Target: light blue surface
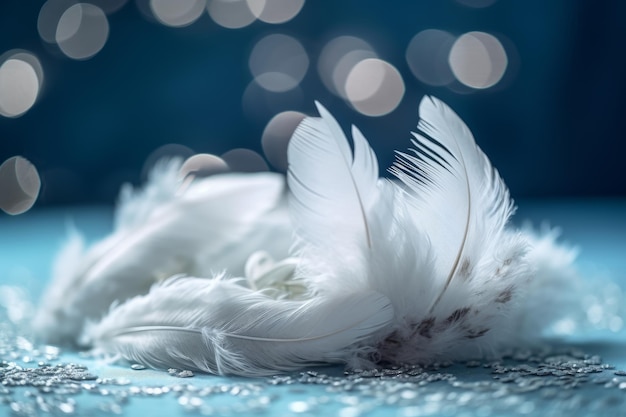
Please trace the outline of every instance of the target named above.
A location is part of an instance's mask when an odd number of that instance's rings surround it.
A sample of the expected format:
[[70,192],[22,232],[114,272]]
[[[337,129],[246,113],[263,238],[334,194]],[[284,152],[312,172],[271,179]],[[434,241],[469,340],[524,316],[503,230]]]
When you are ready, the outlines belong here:
[[536,228],[545,224],[561,230],[562,241],[579,249],[578,268],[591,279],[598,274],[605,274],[618,282],[626,284],[626,199],[590,199],[588,200],[553,200],[523,201],[518,204],[518,210],[514,218],[514,223],[521,224],[529,220]]
[[[412,379],[403,384],[398,379],[370,378],[347,386],[342,367],[316,369],[327,376],[326,384],[317,383],[268,384],[268,379],[225,378],[199,374],[187,379],[173,377],[164,372],[148,370],[133,371],[126,365],[110,365],[67,352],[61,354],[60,361],[84,364],[100,378],[126,379],[129,384],[120,386],[99,386],[113,392],[128,391],[130,387],[167,387],[171,390],[184,390],[184,394],[172,392],[160,395],[137,393],[121,401],[114,400],[115,396],[83,393],[75,397],[77,415],[110,415],[114,412],[121,412],[125,415],[191,415],[211,412],[215,415],[247,415],[256,410],[260,415],[285,416],[298,415],[385,416],[452,415],[500,415],[537,413],[544,414],[593,415],[597,414],[618,415],[623,408],[621,398],[625,392],[618,387],[622,380],[626,389],[626,377],[616,377],[611,369],[591,378],[619,378],[614,387],[606,388],[601,384],[589,382],[575,390],[575,395],[566,398],[548,397],[550,387],[525,394],[494,396],[490,390],[483,399],[477,387],[466,389],[463,384],[478,381],[494,381],[489,369],[457,365],[440,371],[452,374],[461,385],[455,386],[447,382],[437,382],[421,386]],[[64,239],[69,220],[91,240],[104,236],[111,229],[111,210],[107,208],[75,208],[68,210],[33,211],[19,217],[0,217],[0,285],[25,287],[35,300],[40,296],[49,277],[52,260]],[[515,217],[517,224],[527,219],[535,225],[547,222],[561,227],[563,239],[580,249],[579,268],[588,279],[601,281],[611,279],[626,287],[626,200],[593,200],[589,201],[531,201],[519,203],[520,209]],[[604,362],[626,370],[626,340],[623,333],[598,332],[580,335],[570,345],[593,355],[602,355]],[[0,414],[12,415],[10,404],[2,403],[7,397],[0,394]],[[226,392],[205,396],[197,391],[209,387],[218,387]],[[37,366],[27,362],[24,366]],[[114,408],[119,401],[121,408]]]

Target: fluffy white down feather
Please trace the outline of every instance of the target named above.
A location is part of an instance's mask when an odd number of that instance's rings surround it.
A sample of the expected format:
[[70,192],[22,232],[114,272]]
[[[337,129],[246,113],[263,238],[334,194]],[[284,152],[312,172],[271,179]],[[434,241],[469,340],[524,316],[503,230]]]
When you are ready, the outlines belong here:
[[355,350],[363,349],[371,335],[388,324],[394,314],[389,300],[381,294],[366,291],[349,294],[332,294],[301,301],[273,299],[264,293],[246,288],[235,280],[186,278],[174,278],[152,288],[149,294],[132,299],[116,308],[101,322],[87,328],[86,337],[103,352],[119,354],[127,359],[159,368],[177,367],[214,373],[253,376],[266,375],[314,364],[347,362]]
[[268,173],[248,174],[224,174],[197,180],[184,190],[178,190],[181,180],[179,176],[180,160],[159,163],[152,172],[146,186],[140,191],[133,192],[127,187],[123,189],[119,206],[116,211],[116,228],[112,234],[85,251],[81,239],[74,234],[59,257],[52,282],[43,297],[33,325],[36,334],[48,343],[63,344],[76,344],[86,319],[98,319],[106,313],[113,302],[121,302],[136,295],[147,293],[152,284],[175,274],[183,273],[210,276],[214,273],[226,270],[231,274],[242,275],[247,256],[261,248],[280,258],[286,256],[290,243],[291,229],[285,211],[284,179],[280,175]]
[[[576,328],[586,330],[590,325],[583,302],[584,296],[600,296],[597,285],[584,279],[574,266],[578,251],[574,248],[556,243],[559,233],[557,229],[549,229],[545,227],[540,231],[536,231],[527,226],[521,230],[529,245],[529,250],[526,258],[533,271],[532,278],[528,282],[519,306],[511,320],[516,331],[513,339],[522,344],[538,340],[542,336],[553,336],[566,335]],[[569,332],[558,328],[565,319],[573,324]]]
[[373,152],[360,132],[353,127],[354,154],[337,123],[323,107],[318,106],[322,119],[306,118],[293,135],[289,148],[291,211],[300,243],[298,251],[302,259],[301,274],[310,278],[315,295],[330,291],[351,291],[367,289],[382,293],[391,300],[395,314],[393,324],[378,333],[377,347],[381,359],[396,362],[426,362],[444,358],[474,357],[494,352],[508,341],[508,318],[517,303],[518,286],[523,287],[531,275],[525,257],[528,245],[518,232],[504,229],[512,208],[506,187],[485,156],[476,145],[468,128],[446,105],[433,98],[425,98],[420,105],[421,120],[416,135],[414,155],[401,154],[392,170],[404,185],[378,179],[378,169]]

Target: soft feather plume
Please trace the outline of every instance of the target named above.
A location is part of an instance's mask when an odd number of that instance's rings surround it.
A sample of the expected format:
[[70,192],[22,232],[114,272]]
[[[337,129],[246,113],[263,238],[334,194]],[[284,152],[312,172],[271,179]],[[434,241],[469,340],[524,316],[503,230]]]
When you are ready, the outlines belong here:
[[121,204],[116,213],[116,230],[108,237],[97,243],[83,254],[75,238],[71,240],[65,255],[60,260],[65,266],[55,276],[37,314],[33,326],[39,337],[51,343],[67,344],[75,343],[85,320],[100,318],[113,302],[120,302],[139,294],[145,294],[154,282],[179,273],[195,274],[207,276],[225,269],[234,274],[242,274],[246,258],[261,247],[278,257],[284,257],[289,246],[291,229],[284,214],[284,179],[276,174],[224,174],[198,180],[181,192],[178,188],[181,182],[178,172],[180,161],[157,165],[151,175],[150,181],[141,192],[132,193],[126,188],[122,193]]
[[[391,206],[379,203],[386,201],[392,191],[379,183],[377,158],[358,128],[353,127],[354,152],[338,123],[324,107],[316,102],[321,118],[305,118],[296,130],[289,144],[288,153],[289,168],[288,174],[290,213],[298,240],[296,254],[301,257],[300,275],[306,276],[314,291],[321,292],[332,290],[347,292],[366,287],[369,274],[368,260],[382,242],[376,232],[380,229],[372,222],[381,218],[388,220],[392,218]],[[341,270],[345,267],[351,271],[346,274]]]
[[[289,168],[288,175],[289,186],[291,193],[291,213],[301,238],[314,245],[334,246],[336,250],[349,253],[355,249],[352,245],[371,247],[372,241],[369,228],[368,213],[377,198],[378,163],[373,152],[361,134],[355,127],[354,142],[354,155],[340,127],[336,121],[324,107],[316,103],[322,118],[305,118],[295,132],[289,144],[288,153]],[[341,233],[337,233],[338,227]]]
[[457,278],[474,265],[468,264],[479,258],[499,243],[505,225],[514,209],[506,186],[485,155],[476,144],[470,131],[460,118],[443,103],[436,99],[427,97],[422,100],[419,111],[421,119],[418,125],[418,132],[413,134],[412,144],[416,147],[410,150],[414,155],[398,152],[398,158],[390,170],[410,189],[409,202],[412,206],[415,219],[419,220],[419,226],[428,236],[436,256],[436,280],[443,279],[440,295],[434,300],[430,310],[441,298],[453,279]]
[[[383,344],[383,350],[396,360],[409,361],[443,358],[459,359],[464,357],[498,353],[498,349],[508,343],[511,331],[509,317],[517,308],[531,274],[525,255],[528,249],[527,241],[516,231],[504,228],[513,210],[506,186],[475,142],[468,128],[457,115],[444,104],[435,98],[425,97],[420,104],[420,121],[413,141],[413,155],[401,153],[391,170],[407,187],[402,194],[409,221],[413,222],[427,240],[431,256],[432,271],[419,279],[430,281],[425,297],[419,297],[414,308],[408,312],[404,322]],[[428,269],[418,266],[415,271],[417,277]]]
[[370,335],[388,324],[393,314],[389,301],[381,294],[366,292],[319,297],[304,301],[276,300],[261,292],[246,288],[234,280],[186,278],[172,278],[152,288],[148,295],[137,297],[116,308],[101,322],[87,329],[86,336],[95,346],[107,353],[117,353],[127,359],[159,368],[177,367],[215,373],[253,376],[266,375],[314,364],[346,362],[354,350],[366,344]]
[[533,270],[533,275],[525,289],[524,297],[520,302],[520,306],[511,319],[514,327],[518,330],[516,335],[518,339],[537,339],[542,336],[568,335],[577,330],[585,331],[593,328],[589,320],[584,300],[597,299],[599,305],[606,305],[605,311],[609,310],[607,301],[601,291],[608,286],[598,284],[597,280],[585,280],[573,265],[578,253],[577,249],[556,242],[560,233],[559,229],[549,229],[546,225],[536,232],[528,225],[522,228],[522,232],[530,247],[526,257]]
[[148,295],[136,297],[112,309],[102,321],[87,328],[86,339],[101,350],[158,368],[177,367],[224,374],[263,375],[323,362],[344,362],[360,366],[370,366],[372,358],[394,362],[429,362],[441,359],[457,360],[497,354],[505,347],[529,341],[524,336],[536,335],[559,318],[558,311],[546,320],[523,321],[538,300],[547,300],[541,289],[565,283],[571,275],[566,268],[574,259],[552,242],[506,226],[513,209],[507,188],[460,118],[442,102],[427,96],[420,105],[420,120],[410,153],[401,153],[390,170],[400,181],[379,180],[376,156],[359,130],[352,127],[353,149],[331,113],[318,104],[320,118],[306,118],[295,132],[288,148],[290,198],[289,210],[296,233],[296,243],[290,257],[274,264],[271,254],[258,253],[249,259],[246,269],[248,284],[244,280],[176,278],[154,286]]
[[391,300],[395,315],[393,323],[376,334],[380,358],[392,361],[424,362],[442,358],[463,358],[493,352],[507,341],[507,315],[515,309],[519,285],[529,278],[528,265],[524,258],[527,245],[518,233],[503,228],[513,208],[506,187],[475,143],[467,127],[447,106],[433,98],[425,98],[420,106],[420,134],[415,134],[415,155],[401,154],[392,170],[404,184],[377,180],[377,165],[373,152],[358,130],[353,127],[354,154],[337,123],[327,111],[318,105],[321,119],[306,119],[295,132],[289,147],[289,184],[292,195],[290,209],[300,243],[298,253],[302,258],[301,272],[312,282],[313,292],[367,290],[380,292]]
[[164,158],[157,161],[154,166],[148,173],[146,184],[140,188],[135,188],[129,183],[123,184],[120,190],[114,217],[114,230],[130,229],[146,222],[153,212],[163,205],[175,199],[181,188],[180,170],[184,160],[180,158]]

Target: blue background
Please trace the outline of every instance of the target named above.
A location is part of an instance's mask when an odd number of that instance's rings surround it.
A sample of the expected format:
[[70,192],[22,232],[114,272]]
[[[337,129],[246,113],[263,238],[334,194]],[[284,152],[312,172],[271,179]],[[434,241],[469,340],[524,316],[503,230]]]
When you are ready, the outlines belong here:
[[[626,275],[626,205],[623,199],[587,199],[592,196],[626,197],[626,177],[623,173],[626,82],[626,3],[617,1],[535,0],[520,1],[500,0],[486,9],[471,9],[451,0],[388,1],[350,0],[335,1],[309,0],[295,20],[276,26],[258,22],[237,31],[219,27],[205,14],[189,27],[172,29],[146,19],[131,0],[121,10],[109,16],[110,34],[106,46],[89,61],[73,61],[42,42],[37,32],[37,17],[43,1],[4,0],[0,6],[0,54],[17,47],[31,51],[40,59],[46,76],[38,102],[23,116],[15,119],[0,118],[0,162],[19,153],[33,162],[42,174],[43,190],[36,207],[48,207],[15,217],[0,216],[0,284],[24,288],[35,302],[43,293],[54,257],[64,238],[69,217],[91,242],[111,232],[111,208],[51,207],[72,204],[112,203],[122,181],[141,182],[143,163],[152,151],[166,143],[180,143],[198,151],[218,154],[243,146],[261,152],[260,138],[267,121],[279,110],[297,110],[314,114],[313,100],[320,100],[344,123],[358,124],[377,152],[383,169],[391,163],[394,149],[404,149],[417,122],[417,104],[423,94],[435,94],[454,108],[466,121],[519,202],[518,224],[528,219],[537,225],[545,220],[563,227],[563,239],[581,248],[578,269],[589,280],[605,278],[624,286]],[[429,87],[413,77],[403,55],[412,36],[427,28],[445,29],[456,35],[475,30],[493,33],[506,40],[511,65],[500,86],[462,95],[443,87]],[[406,85],[406,95],[397,110],[387,116],[371,118],[359,114],[324,88],[314,67],[321,48],[337,35],[354,35],[369,41],[381,57],[399,68]],[[249,117],[242,108],[242,95],[252,79],[247,61],[255,42],[270,33],[286,33],[302,41],[312,62],[301,86],[301,100],[279,99],[272,110],[260,106],[261,116]],[[553,415],[587,415],[604,403],[608,416],[623,411],[623,389],[604,389],[591,381],[575,393],[581,401],[561,410],[564,401],[541,400],[542,391],[523,395],[521,400],[552,407]],[[277,398],[266,415],[297,415],[288,409],[289,403],[327,395],[331,402],[320,411],[332,416],[343,410],[340,395],[328,394],[324,387],[300,384],[290,387],[269,387],[267,393]],[[59,360],[83,363],[101,377],[128,377],[134,386],[181,384],[164,372],[132,371],[125,365],[107,366],[67,351]],[[585,332],[569,345],[601,356],[619,369],[626,369],[624,333]],[[188,415],[173,394],[159,398],[133,397],[124,407],[125,415]],[[483,368],[466,369],[460,365],[449,370],[464,381],[493,379]],[[84,393],[77,399],[80,410],[110,416],[98,408],[102,397]],[[199,374],[187,382],[199,387],[240,381]],[[388,405],[374,409],[369,416],[411,415],[405,407]],[[532,197],[569,197],[560,201],[528,201]],[[3,405],[0,415],[12,415],[8,404]],[[20,399],[30,388],[14,390]],[[507,397],[492,403],[497,410]],[[360,402],[368,402],[368,397],[356,393]],[[613,370],[600,376],[614,379]],[[497,414],[510,416],[514,408]],[[341,374],[340,367],[325,372]],[[453,388],[434,386],[448,392]]]
[[[423,94],[432,94],[446,101],[468,123],[479,143],[501,173],[516,198],[556,196],[626,196],[626,176],[623,171],[626,82],[626,2],[560,0],[496,1],[490,8],[474,9],[450,0],[391,1],[308,1],[294,19],[278,26],[259,22],[235,31],[217,26],[206,13],[188,28],[169,28],[145,18],[132,0],[109,17],[110,39],[99,53],[87,61],[73,61],[39,39],[36,20],[43,1],[6,0],[0,7],[0,53],[16,48],[28,49],[40,58],[46,76],[38,102],[22,117],[11,119],[0,117],[0,161],[19,154],[34,162],[42,175],[43,189],[37,206],[113,202],[122,181],[141,182],[141,168],[148,154],[165,143],[180,143],[198,152],[220,154],[232,148],[246,147],[261,152],[260,137],[267,122],[277,111],[261,108],[261,117],[250,118],[242,109],[243,92],[252,79],[247,62],[254,43],[269,33],[285,33],[300,39],[312,62],[302,83],[299,101],[283,97],[274,104],[278,110],[297,110],[314,115],[314,99],[323,102],[343,124],[356,123],[373,145],[383,170],[392,162],[394,149],[406,149],[410,132],[417,124],[417,104]],[[483,30],[504,39],[511,64],[500,86],[467,94],[458,94],[445,87],[431,87],[420,82],[411,73],[403,55],[413,35],[428,28],[444,29],[458,36],[466,31]],[[315,68],[322,45],[337,35],[355,35],[371,43],[380,56],[401,71],[407,91],[398,109],[384,117],[361,116],[324,87]]]

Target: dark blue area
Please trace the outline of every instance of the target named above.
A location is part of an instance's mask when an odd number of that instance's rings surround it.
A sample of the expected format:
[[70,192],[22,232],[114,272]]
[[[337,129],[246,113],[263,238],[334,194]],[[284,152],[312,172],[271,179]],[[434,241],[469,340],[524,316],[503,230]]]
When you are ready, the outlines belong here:
[[[577,196],[626,196],[626,176],[623,171],[626,82],[626,2],[592,2],[561,0],[498,1],[486,9],[470,9],[450,0],[431,0],[404,2],[358,1],[308,1],[296,19],[278,26],[257,22],[243,29],[231,30],[218,27],[206,13],[190,27],[173,29],[147,20],[132,1],[109,17],[110,35],[104,49],[89,61],[72,61],[38,39],[37,18],[42,2],[9,0],[0,5],[0,54],[18,47],[37,54],[45,71],[44,88],[36,105],[23,116],[12,120],[0,117],[0,161],[19,153],[33,162],[42,173],[44,189],[38,204],[112,202],[122,181],[139,182],[143,163],[152,150],[166,143],[180,143],[200,152],[220,154],[232,148],[245,147],[261,152],[260,136],[271,114],[258,118],[248,117],[242,107],[242,96],[251,78],[247,60],[255,42],[268,33],[285,33],[297,37],[308,51],[312,63],[301,86],[303,102],[294,107],[288,99],[276,105],[283,110],[297,110],[314,114],[313,100],[322,101],[347,128],[349,123],[358,124],[377,152],[383,169],[392,163],[394,149],[406,149],[410,132],[417,124],[417,105],[422,94],[434,94],[448,103],[469,124],[478,142],[501,173],[515,197]],[[469,94],[458,94],[445,87],[428,87],[413,77],[404,58],[406,47],[415,33],[428,28],[445,29],[457,35],[473,29],[495,33],[506,39],[511,64],[501,86]],[[318,54],[327,41],[341,34],[359,36],[372,44],[382,58],[396,66],[403,76],[407,90],[400,107],[388,116],[371,118],[359,114],[329,92],[320,81],[316,67]]]

